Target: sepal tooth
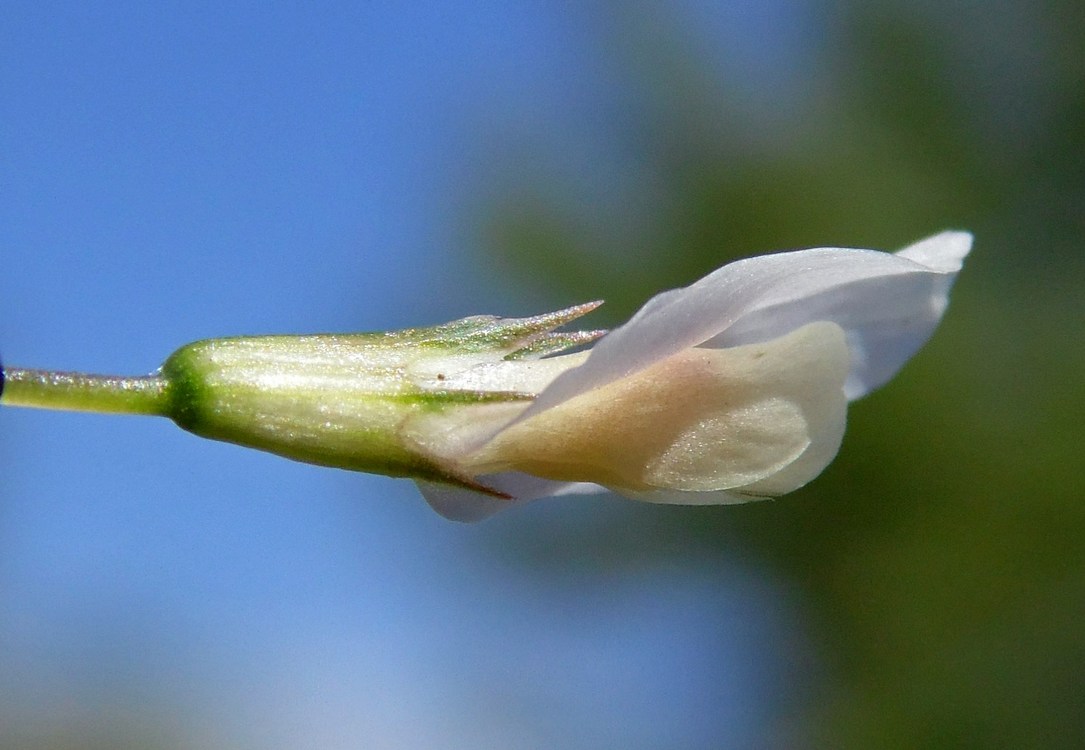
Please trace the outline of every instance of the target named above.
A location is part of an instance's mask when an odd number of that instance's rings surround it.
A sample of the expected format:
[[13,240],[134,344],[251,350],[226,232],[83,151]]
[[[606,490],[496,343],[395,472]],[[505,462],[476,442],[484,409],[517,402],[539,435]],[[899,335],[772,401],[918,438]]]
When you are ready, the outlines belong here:
[[451,346],[462,352],[501,350],[514,351],[533,347],[540,341],[545,354],[590,341],[601,335],[594,332],[586,332],[591,337],[586,339],[575,338],[578,334],[555,334],[559,336],[575,336],[566,344],[545,344],[553,330],[587,314],[601,305],[603,301],[593,301],[545,314],[523,318],[502,318],[494,316],[474,316],[426,329],[412,329],[405,333],[417,343]]
[[591,331],[583,331],[548,333],[526,343],[520,348],[504,357],[505,360],[534,359],[566,350],[572,348],[592,343],[606,334],[607,330],[593,330]]

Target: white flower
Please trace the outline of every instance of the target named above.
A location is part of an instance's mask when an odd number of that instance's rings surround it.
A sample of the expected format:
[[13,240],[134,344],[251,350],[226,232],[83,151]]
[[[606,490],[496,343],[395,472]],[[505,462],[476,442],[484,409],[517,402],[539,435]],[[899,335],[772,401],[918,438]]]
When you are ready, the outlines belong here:
[[[951,231],[935,235],[893,254],[864,249],[820,248],[755,257],[730,264],[687,287],[656,295],[627,323],[601,338],[589,352],[532,361],[464,360],[459,367],[440,361],[442,388],[478,391],[515,391],[538,395],[533,400],[501,401],[411,416],[398,427],[403,442],[460,481],[460,486],[418,479],[420,490],[438,512],[456,520],[477,520],[522,501],[548,496],[610,490],[629,497],[655,502],[686,504],[736,503],[791,492],[817,476],[836,454],[844,431],[847,403],[887,382],[933,333],[946,307],[950,288],[972,244],[971,234]],[[411,379],[436,376],[416,370]]]
[[[947,306],[948,292],[973,240],[966,232],[943,232],[894,254],[858,249],[822,248],[758,257],[730,264],[688,287],[655,296],[626,324],[609,333],[553,331],[595,308],[596,302],[522,320],[477,316],[436,326],[385,333],[239,337],[203,340],[180,348],[153,374],[134,378],[0,367],[0,400],[4,405],[160,415],[195,434],[325,466],[414,478],[433,508],[455,520],[476,520],[517,503],[544,496],[609,490],[651,502],[687,504],[735,503],[787,493],[815,478],[835,456],[843,436],[847,403],[888,381],[931,335]],[[590,352],[547,356],[597,340]]]

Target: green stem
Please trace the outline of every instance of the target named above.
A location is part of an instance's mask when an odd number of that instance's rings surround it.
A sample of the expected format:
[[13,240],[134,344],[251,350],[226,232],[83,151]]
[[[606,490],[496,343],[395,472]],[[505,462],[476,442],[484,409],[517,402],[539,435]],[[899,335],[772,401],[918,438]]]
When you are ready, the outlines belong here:
[[15,368],[3,368],[0,401],[3,405],[74,411],[167,416],[169,407],[169,397],[166,379],[159,375],[136,377],[124,377]]

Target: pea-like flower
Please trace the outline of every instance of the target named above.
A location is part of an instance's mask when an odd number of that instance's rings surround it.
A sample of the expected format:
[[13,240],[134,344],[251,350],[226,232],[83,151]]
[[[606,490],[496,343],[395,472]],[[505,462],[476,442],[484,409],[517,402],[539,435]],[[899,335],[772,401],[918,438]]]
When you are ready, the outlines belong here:
[[[970,233],[949,231],[930,237],[893,254],[864,249],[818,248],[756,257],[729,264],[687,287],[663,293],[650,300],[630,321],[601,338],[588,354],[553,358],[553,366],[567,362],[529,405],[492,405],[501,425],[493,429],[491,419],[464,422],[458,414],[434,415],[412,426],[408,436],[482,485],[518,500],[607,489],[632,498],[662,503],[705,504],[738,503],[780,495],[797,489],[816,477],[835,458],[844,432],[847,404],[887,382],[932,334],[947,307],[949,290],[973,242]],[[424,481],[419,484],[429,503],[445,516],[467,520],[485,517],[511,504],[507,499]],[[484,377],[485,368],[457,375],[466,383]]]
[[[594,308],[597,302],[523,320],[478,316],[434,327],[375,334],[240,337],[196,342],[176,351],[156,373],[136,379],[8,368],[4,404],[162,415],[194,433],[317,464],[414,478],[431,506],[450,519],[477,520],[516,503],[547,496],[610,490],[634,499],[675,504],[737,503],[788,493],[815,478],[836,455],[844,432],[847,403],[888,381],[933,333],[947,305],[948,293],[973,240],[966,232],[943,232],[892,254],[863,249],[820,248],[756,257],[729,264],[689,286],[653,297],[628,323],[610,332],[554,332]],[[589,351],[557,353],[595,341]]]

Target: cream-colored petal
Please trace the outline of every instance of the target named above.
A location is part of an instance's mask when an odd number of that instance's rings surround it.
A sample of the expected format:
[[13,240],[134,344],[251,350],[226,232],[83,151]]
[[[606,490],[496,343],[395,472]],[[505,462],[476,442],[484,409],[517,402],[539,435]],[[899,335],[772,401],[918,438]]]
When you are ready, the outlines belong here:
[[461,459],[462,468],[473,475],[514,470],[553,480],[590,482],[639,493],[659,489],[699,493],[748,486],[779,473],[806,456],[820,470],[840,445],[836,425],[842,424],[846,403],[841,389],[848,369],[848,353],[842,330],[836,324],[819,322],[772,341],[728,349],[688,349],[628,377],[581,395],[500,432],[478,451]]
[[[795,460],[779,471],[745,486],[733,488],[733,491],[748,499],[757,499],[785,494],[794,491],[816,478],[836,456],[844,435],[846,423],[846,398],[842,397],[839,402],[831,398],[822,399],[812,398],[805,401],[803,405],[809,443],[804,452]],[[841,393],[846,397],[846,387]]]

